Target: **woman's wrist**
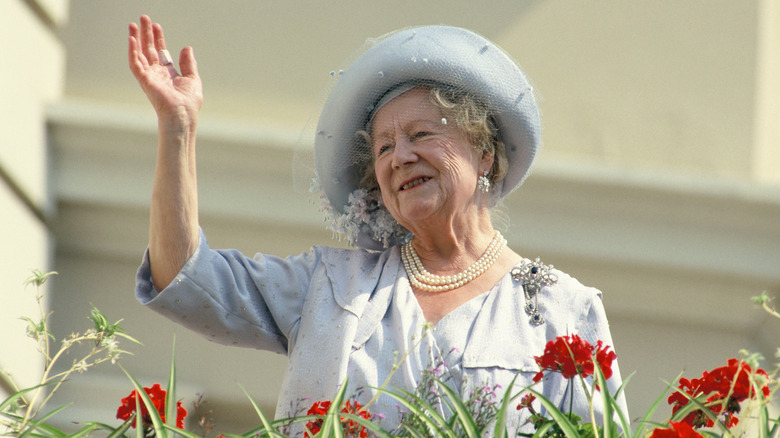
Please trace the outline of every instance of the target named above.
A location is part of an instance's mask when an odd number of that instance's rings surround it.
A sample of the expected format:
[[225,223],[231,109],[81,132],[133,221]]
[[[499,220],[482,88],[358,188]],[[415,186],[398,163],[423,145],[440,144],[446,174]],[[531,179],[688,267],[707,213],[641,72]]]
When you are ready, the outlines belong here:
[[173,147],[178,149],[182,147],[189,148],[194,148],[196,135],[197,121],[197,117],[190,117],[185,113],[175,113],[162,116],[158,116],[158,139],[160,147],[167,149]]
[[167,111],[157,111],[158,121],[158,128],[164,132],[193,132],[197,124],[197,113],[193,114],[194,112],[182,107]]

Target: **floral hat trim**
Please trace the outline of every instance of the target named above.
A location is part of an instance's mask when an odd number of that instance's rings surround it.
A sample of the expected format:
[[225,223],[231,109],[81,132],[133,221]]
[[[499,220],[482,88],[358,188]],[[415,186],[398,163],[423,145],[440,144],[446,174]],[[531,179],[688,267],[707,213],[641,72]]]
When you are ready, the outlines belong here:
[[[326,195],[320,187],[317,179],[313,177],[310,192],[320,194],[319,211],[324,212],[328,229],[338,236],[346,238],[349,245],[355,247],[371,248],[376,247],[376,241],[385,249],[398,244],[402,244],[411,240],[412,233],[398,223],[385,206],[379,190],[356,189],[348,195],[348,200],[344,208],[344,213],[340,213],[334,208]],[[375,242],[363,242],[367,236]]]

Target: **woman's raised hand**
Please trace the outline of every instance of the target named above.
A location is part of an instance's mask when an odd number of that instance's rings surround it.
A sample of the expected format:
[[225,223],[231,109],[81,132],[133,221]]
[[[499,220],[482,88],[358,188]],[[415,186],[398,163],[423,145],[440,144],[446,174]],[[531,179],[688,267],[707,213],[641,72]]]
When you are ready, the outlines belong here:
[[134,23],[129,25],[128,55],[130,69],[155,109],[158,117],[158,147],[150,213],[150,234],[149,253],[152,276],[157,289],[161,290],[170,283],[198,246],[199,236],[198,205],[195,149],[197,119],[203,101],[201,80],[198,75],[193,50],[189,47],[182,49],[179,59],[181,73],[177,72],[175,65],[167,60],[166,44],[160,24],[153,24],[148,16],[141,16],[140,28]]
[[128,54],[129,68],[152,104],[159,118],[175,117],[186,123],[195,123],[203,101],[201,81],[197,71],[197,64],[191,46],[181,50],[179,61],[181,73],[177,72],[175,64],[167,63],[160,51],[167,49],[162,27],[145,15],[140,18],[140,28],[134,23],[129,24]]

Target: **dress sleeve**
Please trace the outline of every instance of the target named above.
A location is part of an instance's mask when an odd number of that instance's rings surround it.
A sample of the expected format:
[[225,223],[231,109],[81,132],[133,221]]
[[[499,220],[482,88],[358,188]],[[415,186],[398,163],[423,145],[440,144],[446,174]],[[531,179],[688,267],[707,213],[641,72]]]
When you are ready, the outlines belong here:
[[200,334],[209,340],[223,344],[262,349],[286,354],[290,337],[296,333],[305,297],[320,259],[319,252],[315,250],[298,256],[283,258],[260,254],[253,258],[247,257],[235,250],[211,250],[201,230],[200,244],[194,253],[171,283],[162,291],[155,290],[152,282],[148,250],[138,271],[136,279],[136,297],[143,304],[166,317]]
[[[598,291],[595,295],[591,295],[583,307],[586,311],[581,314],[577,326],[576,333],[588,341],[591,345],[595,346],[599,340],[614,351],[614,346],[602,300],[602,293]],[[568,385],[574,384],[574,412],[582,415],[589,415],[588,397],[583,391],[577,379],[569,380]],[[612,363],[612,375],[607,381],[607,386],[610,394],[614,396],[622,384],[622,379],[617,360]],[[600,396],[596,396],[593,401],[597,419],[600,424],[604,409]],[[616,400],[619,408],[628,419],[629,417],[624,392],[621,392]],[[570,394],[568,390],[560,407],[568,409],[568,398]],[[619,421],[616,416],[614,421]]]

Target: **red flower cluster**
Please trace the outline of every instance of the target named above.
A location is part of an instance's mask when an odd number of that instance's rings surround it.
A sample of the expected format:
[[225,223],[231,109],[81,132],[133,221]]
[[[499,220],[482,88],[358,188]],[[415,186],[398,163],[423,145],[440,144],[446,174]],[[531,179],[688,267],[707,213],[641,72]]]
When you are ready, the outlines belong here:
[[[368,433],[364,426],[353,420],[342,417],[340,419],[343,424],[343,428],[344,436],[348,438],[356,437],[363,438],[368,438]],[[349,400],[342,407],[341,412],[356,415],[366,419],[370,419],[370,413],[366,410],[362,409],[362,407],[356,400],[353,405]],[[331,401],[320,401],[314,403],[308,411],[306,415],[317,415],[324,416],[329,410],[331,405]],[[316,420],[310,421],[306,424],[306,431],[303,437],[309,438],[314,436],[319,433],[323,424],[324,420],[321,418]]]
[[560,336],[546,344],[543,356],[535,356],[535,360],[541,369],[533,378],[534,382],[538,382],[543,378],[545,370],[562,373],[564,377],[568,379],[578,375],[585,377],[594,374],[594,366],[593,357],[595,357],[601,371],[606,379],[610,378],[612,374],[611,366],[617,355],[599,340],[595,347],[577,335]]
[[692,426],[684,422],[670,422],[670,428],[658,429],[653,430],[653,431],[649,438],[704,438],[703,436],[694,430]]
[[[745,400],[757,396],[757,391],[761,391],[764,397],[768,397],[770,392],[768,385],[769,378],[765,370],[758,369],[754,372],[749,365],[742,361],[733,358],[728,360],[727,366],[716,368],[709,372],[705,371],[701,378],[689,380],[685,378],[680,379],[678,390],[668,397],[668,404],[673,405],[673,414],[690,402],[683,392],[692,398],[707,396],[703,403],[713,413],[717,416],[723,415],[723,422],[730,428],[738,423],[738,418],[734,415],[740,411],[740,403]],[[713,421],[706,416],[702,410],[694,410],[681,421],[693,427],[710,427],[714,425]],[[751,374],[753,380],[751,384]]]
[[532,413],[534,412],[532,404],[536,399],[536,398],[533,394],[529,393],[522,398],[520,403],[517,405],[516,410],[529,409]]
[[[154,384],[151,388],[145,386],[144,389],[151,400],[155,408],[164,422],[165,420],[165,412],[166,391],[161,388],[160,384]],[[139,395],[137,390],[133,390],[129,395],[121,400],[121,406],[117,409],[116,419],[128,420],[136,410],[136,399]],[[147,407],[139,397],[138,402],[140,405],[143,424],[146,429],[152,427],[152,422]],[[176,425],[179,429],[184,427],[184,419],[188,413],[182,406],[181,401],[177,401],[177,414]],[[135,428],[135,422],[131,426]]]

